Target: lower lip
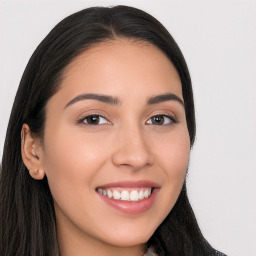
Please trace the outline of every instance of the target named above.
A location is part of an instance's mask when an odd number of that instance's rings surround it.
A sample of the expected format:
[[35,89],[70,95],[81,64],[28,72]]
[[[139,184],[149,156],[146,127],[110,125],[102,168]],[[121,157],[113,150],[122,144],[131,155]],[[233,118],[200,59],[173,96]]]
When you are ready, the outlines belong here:
[[158,194],[158,189],[154,189],[149,197],[144,199],[140,201],[127,201],[117,200],[112,198],[108,198],[108,197],[103,195],[99,193],[98,194],[106,203],[121,212],[127,214],[139,214],[144,212],[150,209],[152,206],[156,198],[157,192]]

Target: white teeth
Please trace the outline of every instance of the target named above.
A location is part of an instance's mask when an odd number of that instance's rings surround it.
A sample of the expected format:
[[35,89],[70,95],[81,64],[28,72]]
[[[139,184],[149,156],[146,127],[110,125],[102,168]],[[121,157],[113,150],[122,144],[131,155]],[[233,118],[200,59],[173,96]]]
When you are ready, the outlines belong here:
[[140,200],[144,199],[144,195],[143,190],[141,190],[138,195],[139,199]]
[[112,193],[110,189],[107,189],[107,197],[112,198]]
[[129,201],[129,192],[125,190],[121,192],[121,200],[124,200]]
[[120,199],[121,197],[121,195],[118,191],[114,190],[113,193],[113,198],[116,199]]
[[146,199],[149,195],[149,190],[147,188],[144,192],[144,196]]
[[131,191],[130,194],[130,201],[138,201],[139,197],[138,191],[134,190],[135,191]]
[[149,197],[151,194],[151,188],[144,188],[131,190],[130,192],[127,190],[123,190],[120,188],[115,189],[113,188],[104,189],[102,188],[97,188],[97,192],[103,195],[109,197],[107,198],[112,198],[116,200],[131,201],[139,201]]

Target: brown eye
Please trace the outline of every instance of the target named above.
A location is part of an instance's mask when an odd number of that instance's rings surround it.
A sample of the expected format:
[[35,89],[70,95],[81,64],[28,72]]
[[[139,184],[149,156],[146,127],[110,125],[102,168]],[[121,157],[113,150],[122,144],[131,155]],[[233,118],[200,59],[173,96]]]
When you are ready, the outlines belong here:
[[152,124],[157,125],[162,125],[164,122],[164,117],[162,116],[156,116],[152,117]]
[[167,125],[172,123],[176,123],[176,121],[173,117],[165,115],[158,115],[151,117],[146,123],[146,124],[153,125]]
[[103,117],[99,115],[92,115],[88,116],[84,118],[83,118],[82,122],[89,125],[99,125],[109,123],[106,119],[106,118]]

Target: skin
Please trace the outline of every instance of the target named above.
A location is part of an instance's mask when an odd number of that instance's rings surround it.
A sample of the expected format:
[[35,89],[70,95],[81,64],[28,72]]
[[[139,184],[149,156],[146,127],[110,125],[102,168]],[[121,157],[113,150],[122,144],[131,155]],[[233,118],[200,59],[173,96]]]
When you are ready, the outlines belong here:
[[[183,185],[189,160],[190,146],[184,107],[176,100],[169,100],[155,104],[147,104],[147,99],[157,95],[171,93],[183,100],[180,78],[170,60],[158,49],[150,44],[123,39],[117,39],[101,43],[85,51],[66,67],[60,89],[48,102],[46,108],[46,119],[44,139],[43,143],[30,133],[29,127],[24,123],[22,151],[23,160],[34,179],[42,179],[46,174],[54,201],[57,221],[57,233],[61,256],[112,255],[141,255],[144,250],[144,245],[171,210],[177,199]],[[104,184],[123,181],[137,181],[147,180],[156,182],[159,186],[158,192],[152,205],[149,210],[138,214],[126,214],[105,203],[95,189]],[[116,105],[106,103],[93,99],[81,100],[67,106],[69,102],[77,96],[85,93],[91,93],[102,94],[118,98],[120,103]],[[78,124],[78,120],[93,114],[103,116],[98,125],[88,125],[85,119]],[[157,115],[166,123],[159,125],[152,123],[152,117]],[[178,123],[173,122],[167,115],[171,115]]]

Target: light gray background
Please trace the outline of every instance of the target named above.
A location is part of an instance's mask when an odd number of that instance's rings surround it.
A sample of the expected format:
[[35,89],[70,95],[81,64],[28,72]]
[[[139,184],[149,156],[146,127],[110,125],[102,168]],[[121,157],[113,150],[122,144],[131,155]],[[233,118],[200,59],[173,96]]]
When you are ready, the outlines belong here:
[[213,246],[231,256],[255,256],[256,248],[256,109],[256,1],[170,1],[129,0],[123,1],[78,1],[28,1],[8,0],[0,2],[0,157],[2,153],[5,134],[11,108],[20,79],[28,60],[35,48],[57,22],[68,15],[85,7],[96,5],[108,6],[118,4],[132,5],[147,11],[157,18],[167,27],[178,43],[187,61],[191,73],[194,89],[197,119],[197,140],[192,152],[188,182],[189,196],[200,225],[205,236]]

